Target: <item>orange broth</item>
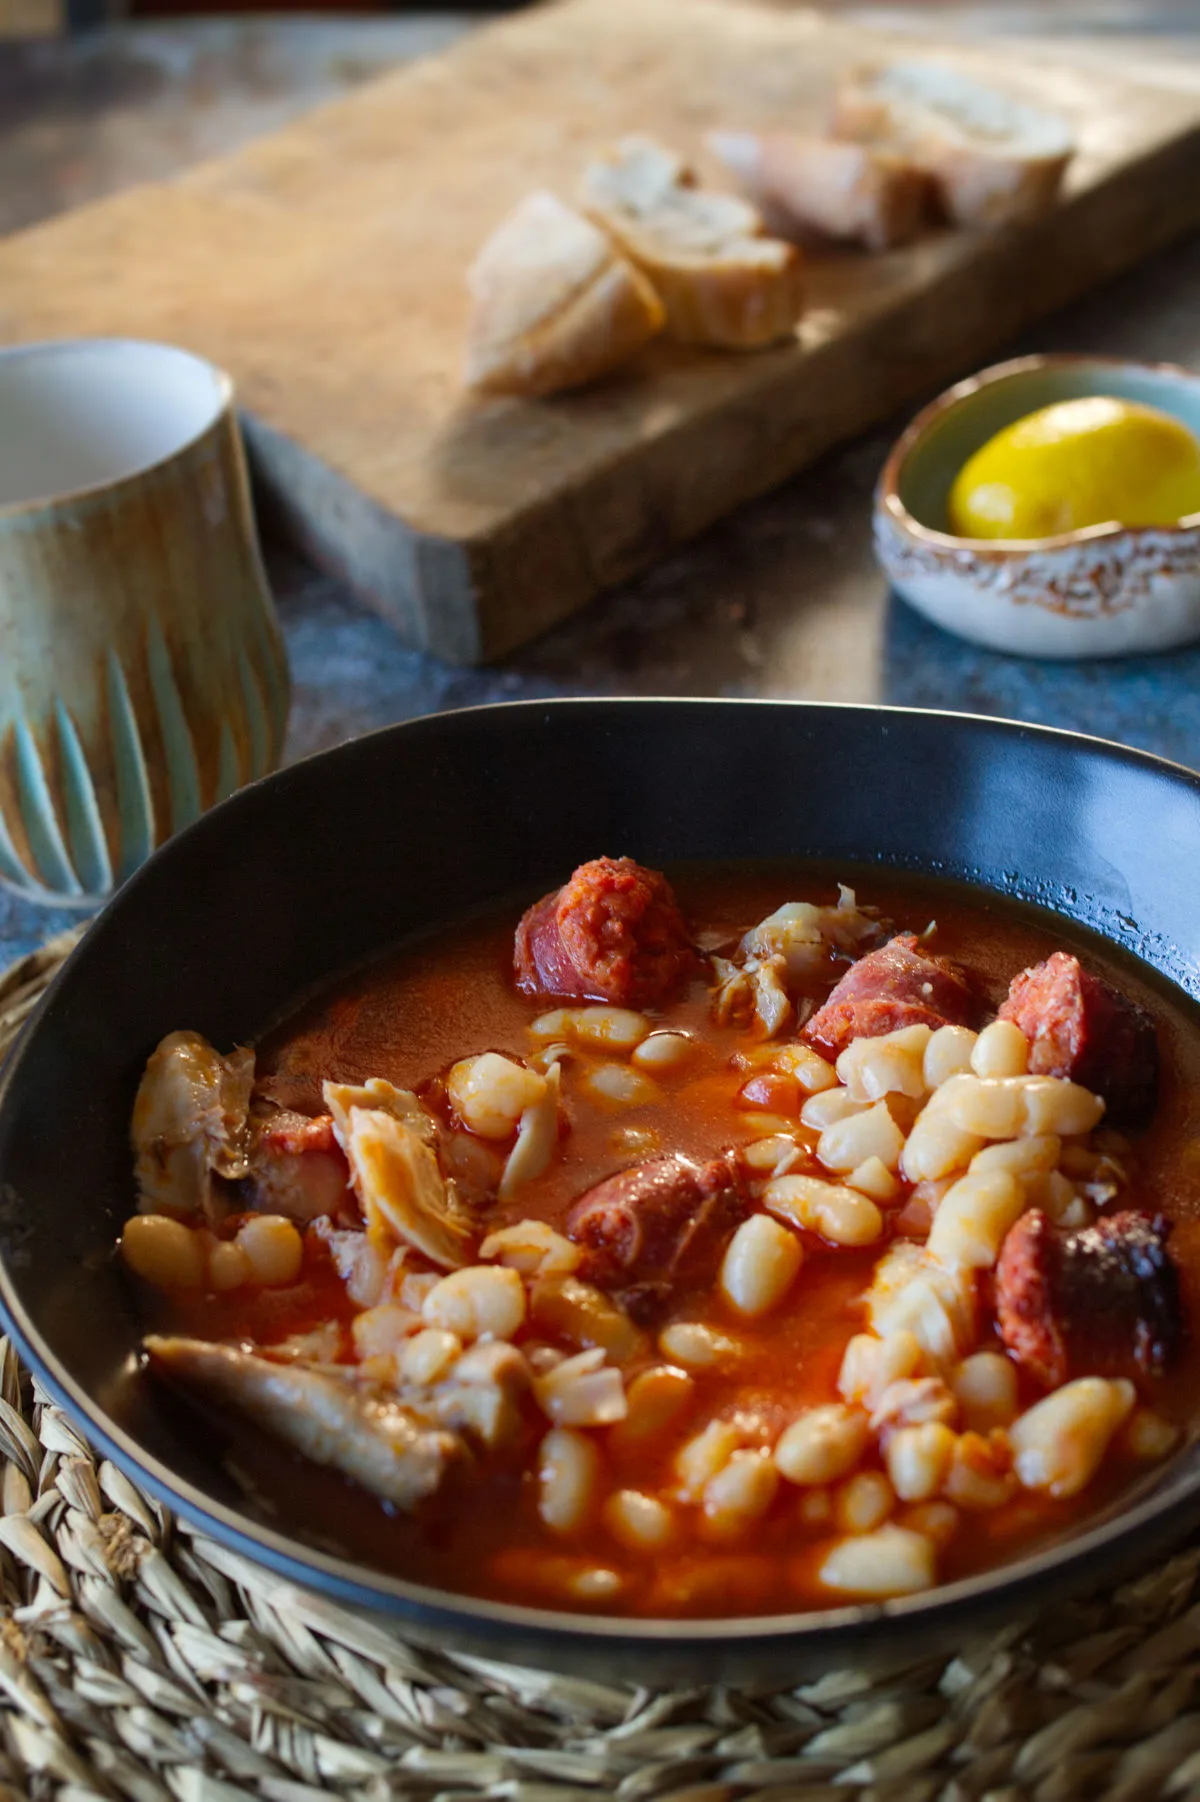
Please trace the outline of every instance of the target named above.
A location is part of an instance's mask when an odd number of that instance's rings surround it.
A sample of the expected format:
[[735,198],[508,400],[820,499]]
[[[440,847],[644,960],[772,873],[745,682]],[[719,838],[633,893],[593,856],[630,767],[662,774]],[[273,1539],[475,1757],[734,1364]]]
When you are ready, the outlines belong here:
[[[531,1413],[521,1443],[484,1459],[408,1518],[255,1432],[229,1426],[228,1460],[267,1512],[309,1540],[427,1585],[519,1602],[585,1608],[563,1585],[589,1566],[618,1572],[623,1587],[605,1611],[642,1616],[765,1614],[845,1602],[822,1588],[817,1573],[835,1530],[810,1516],[802,1491],[783,1483],[769,1514],[739,1544],[707,1543],[693,1517],[668,1552],[627,1551],[598,1525],[571,1541],[556,1541],[537,1516],[536,1447],[539,1430]],[[355,978],[270,1035],[260,1048],[259,1072],[282,1080],[277,1092],[313,1112],[320,1108],[320,1083],[382,1077],[445,1105],[437,1078],[458,1058],[487,1049],[529,1055],[531,1021],[557,1003],[517,992],[510,969],[517,908],[494,917],[456,926]],[[896,929],[920,932],[936,918],[931,949],[964,963],[995,1006],[1015,972],[1061,948],[1075,948],[1117,987],[1152,1010],[1159,1024],[1163,1069],[1156,1121],[1137,1143],[1135,1181],[1119,1203],[1168,1213],[1189,1316],[1200,1285],[1200,1036],[1189,1004],[1097,940],[1049,917],[961,887],[838,870]],[[617,1429],[603,1429],[609,1478],[618,1486],[665,1491],[679,1446],[715,1414],[740,1415],[767,1443],[800,1408],[837,1399],[836,1379],[846,1340],[861,1327],[861,1297],[883,1248],[839,1250],[808,1241],[801,1275],[780,1308],[758,1321],[741,1321],[714,1291],[680,1297],[674,1315],[703,1319],[735,1335],[747,1349],[735,1372],[697,1375],[694,1406],[646,1447],[621,1449]],[[684,1071],[660,1080],[664,1098],[648,1108],[603,1102],[579,1091],[577,1057],[564,1082],[565,1134],[548,1172],[489,1215],[488,1226],[535,1216],[559,1225],[580,1193],[617,1169],[672,1150],[700,1158],[764,1135],[737,1092],[754,1071],[745,1061],[758,1043],[745,1026],[715,1024],[706,983],[698,979],[680,1000],[650,1015],[694,1035],[700,1047]],[[1062,1503],[1024,1492],[991,1513],[970,1515],[939,1559],[943,1582],[1013,1558],[1105,1506],[1148,1468],[1110,1454],[1087,1491]],[[694,929],[738,935],[787,900],[834,900],[834,884],[808,867],[689,868],[672,874],[681,904]],[[215,1297],[187,1305],[185,1328],[210,1338],[270,1340],[349,1312],[339,1284],[316,1262],[297,1290]],[[1183,1426],[1191,1414],[1197,1369],[1194,1346],[1179,1369],[1144,1398]],[[813,995],[821,1000],[845,964],[831,967]]]

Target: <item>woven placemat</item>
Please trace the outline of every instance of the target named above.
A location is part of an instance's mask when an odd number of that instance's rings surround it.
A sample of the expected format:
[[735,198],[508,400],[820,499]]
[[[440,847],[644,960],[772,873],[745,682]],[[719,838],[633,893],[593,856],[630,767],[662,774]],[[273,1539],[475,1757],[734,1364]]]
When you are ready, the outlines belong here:
[[[388,1628],[283,1582],[177,1521],[92,1450],[68,1417],[45,1397],[0,1338],[0,1799],[126,1797],[132,1802],[315,1802],[320,1796],[424,1802],[564,1802],[613,1796],[629,1802],[1139,1802],[1200,1796],[1200,1541],[1111,1594],[1023,1623],[944,1660],[902,1663],[885,1672],[836,1671],[802,1687],[750,1694],[719,1687],[657,1692],[417,1650]],[[0,1057],[79,934],[66,934],[0,976]]]

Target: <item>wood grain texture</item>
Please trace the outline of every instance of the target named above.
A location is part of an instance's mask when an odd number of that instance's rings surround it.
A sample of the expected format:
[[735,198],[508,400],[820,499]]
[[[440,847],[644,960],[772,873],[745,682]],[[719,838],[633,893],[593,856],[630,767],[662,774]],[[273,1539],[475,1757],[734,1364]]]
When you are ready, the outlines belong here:
[[818,124],[840,68],[911,45],[816,18],[713,0],[567,0],[486,28],[441,58],[388,75],[271,136],[170,182],[136,189],[0,243],[0,339],[109,332],[172,339],[223,363],[236,377],[252,452],[266,501],[298,541],[372,599],[408,641],[456,662],[478,662],[508,650],[935,382],[980,358],[1019,327],[1200,222],[1200,87],[1192,70],[1124,74],[1119,45],[1076,68],[1070,49],[1003,43],[938,53],[1059,108],[1074,120],[1082,147],[1056,214],[1027,228],[988,235],[940,233],[884,258],[835,253],[811,260],[810,306],[795,344],[750,357],[653,347],[631,372],[581,395],[537,403],[464,399],[459,382],[466,311],[463,272],[486,232],[535,185],[570,193],[587,154],[625,129],[650,129],[692,154],[714,124]]

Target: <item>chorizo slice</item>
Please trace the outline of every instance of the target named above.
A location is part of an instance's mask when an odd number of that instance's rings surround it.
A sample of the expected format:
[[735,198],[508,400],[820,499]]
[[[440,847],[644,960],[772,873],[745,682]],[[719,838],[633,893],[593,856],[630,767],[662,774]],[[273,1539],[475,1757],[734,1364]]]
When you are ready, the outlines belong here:
[[644,1301],[662,1286],[689,1285],[712,1279],[726,1242],[746,1210],[747,1199],[737,1159],[730,1153],[701,1164],[676,1153],[620,1171],[585,1193],[574,1205],[565,1223],[568,1236],[585,1249],[585,1261],[578,1274],[601,1288],[617,1289],[630,1285]]
[[524,991],[559,998],[589,999],[622,1006],[641,1007],[664,1001],[695,967],[696,958],[682,913],[666,877],[629,859],[601,857],[578,867],[564,887],[542,899],[527,911],[518,925],[513,962],[517,983]]
[[922,1023],[936,1029],[946,1025],[976,1025],[981,1005],[965,975],[947,960],[919,951],[916,935],[904,932],[854,963],[833,989],[825,1003],[808,1022],[803,1037],[828,1057],[835,1058],[855,1039],[875,1037]]
[[1157,1037],[1153,1017],[1104,981],[1084,970],[1074,955],[1058,951],[1042,963],[1017,974],[999,1011],[1001,1018],[1014,1022],[1030,1042],[1030,1069],[1033,1073],[1069,1078],[1105,1098],[1108,1121],[1114,1125],[1143,1126],[1152,1115],[1156,1101],[1159,1063]]
[[1072,1232],[1054,1228],[1041,1209],[1023,1214],[1006,1236],[996,1274],[996,1308],[1002,1339],[1018,1363],[1049,1388],[1081,1375],[1145,1379],[1159,1376],[1176,1361],[1183,1347],[1184,1324],[1177,1270],[1166,1248],[1171,1226],[1165,1218],[1131,1210],[1100,1217],[1092,1226]]

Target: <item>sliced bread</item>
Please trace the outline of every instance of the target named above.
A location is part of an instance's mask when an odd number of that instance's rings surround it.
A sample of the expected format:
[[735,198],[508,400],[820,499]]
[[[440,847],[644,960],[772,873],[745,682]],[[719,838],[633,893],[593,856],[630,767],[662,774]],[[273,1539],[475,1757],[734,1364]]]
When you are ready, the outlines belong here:
[[1039,214],[1054,203],[1075,147],[1069,125],[1060,117],[986,85],[961,71],[939,63],[906,62],[854,74],[841,84],[836,96],[832,128],[836,137],[892,151],[912,162],[932,179],[948,219],[962,226],[994,225]]
[[665,313],[652,285],[597,226],[549,192],[530,195],[502,223],[482,247],[467,277],[472,296],[465,381],[480,392],[536,396],[580,386],[630,360],[662,327]]
[[580,197],[583,207],[651,281],[665,308],[667,334],[679,342],[737,349],[760,349],[792,336],[803,305],[801,260],[795,246],[764,235],[761,214],[740,197],[699,189],[690,170],[675,153],[651,139],[638,136],[623,139],[612,151],[588,165]]

